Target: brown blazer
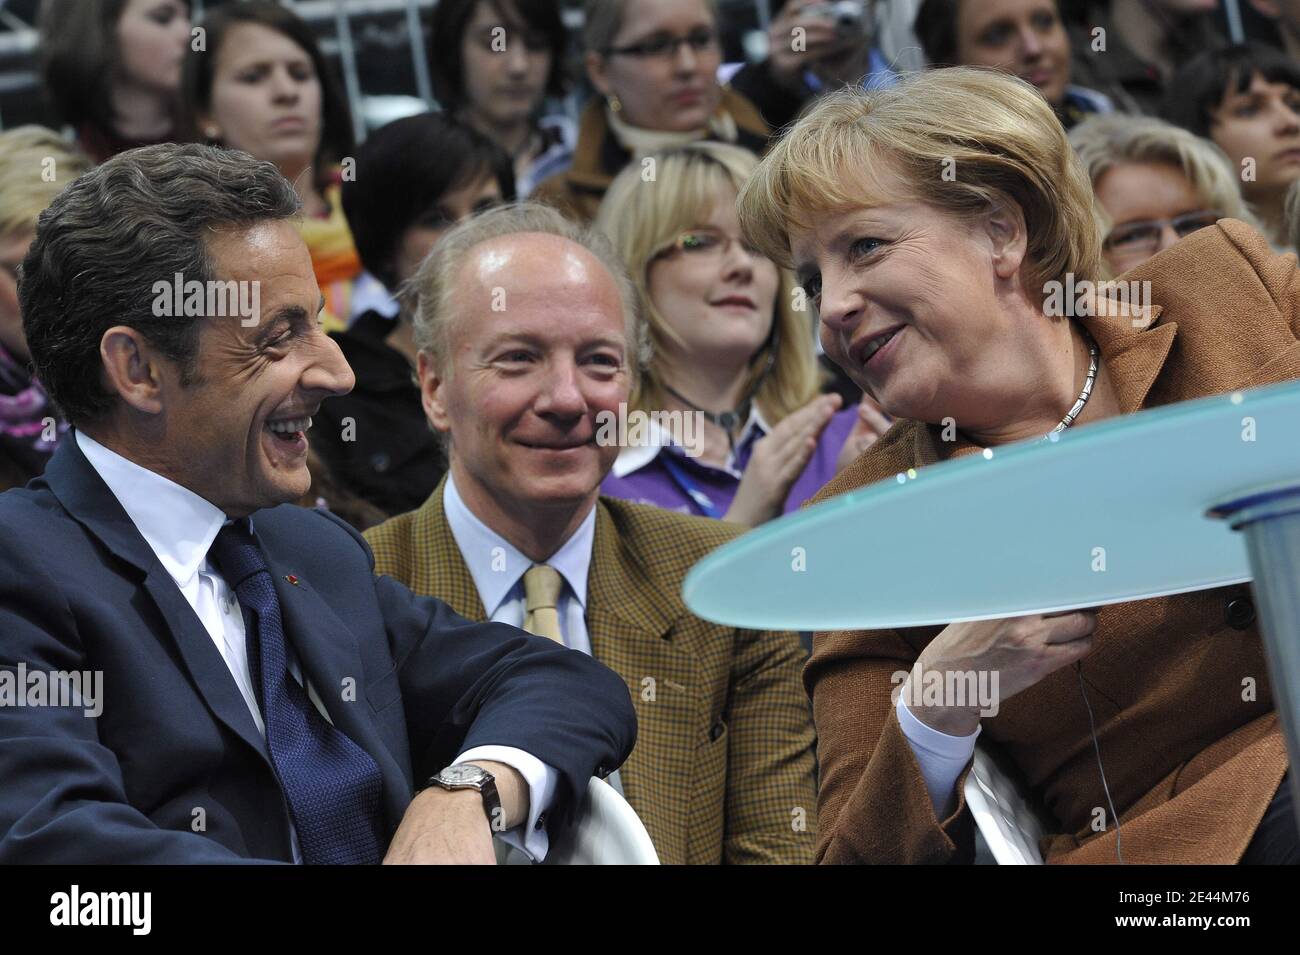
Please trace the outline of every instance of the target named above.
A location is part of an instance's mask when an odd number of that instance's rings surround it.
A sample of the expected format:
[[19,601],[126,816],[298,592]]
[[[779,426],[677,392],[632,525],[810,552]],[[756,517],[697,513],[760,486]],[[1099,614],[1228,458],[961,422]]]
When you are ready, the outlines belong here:
[[[596,97],[589,102],[580,116],[578,137],[571,167],[549,177],[537,186],[530,198],[548,203],[576,221],[589,222],[594,220],[606,191],[615,177],[632,158],[611,131],[606,115],[604,99]],[[737,144],[759,155],[766,149],[770,131],[756,107],[740,93],[724,87],[720,108],[730,114],[737,125]]]
[[[696,561],[740,532],[737,526],[602,497],[598,506],[589,579],[587,624],[594,656],[626,679],[637,712],[639,728],[635,750],[619,772],[626,799],[641,817],[664,864],[811,863],[816,835],[812,715],[798,677],[805,655],[795,634],[737,629],[709,623],[689,613],[679,595],[684,574]],[[445,477],[423,506],[364,532],[375,554],[377,572],[393,576],[418,593],[438,596],[464,617],[484,621],[486,613],[442,508]]]
[[[1237,863],[1288,767],[1247,585],[1103,607],[1099,612],[1094,648],[1081,664],[1110,790],[1121,818],[1123,858],[1128,863]],[[1131,320],[1087,320],[1126,412],[1300,377],[1300,280],[1294,255],[1276,256],[1262,237],[1240,222],[1225,220],[1187,238],[1124,277],[1150,281],[1156,315],[1149,328],[1134,330]],[[973,829],[958,780],[956,812],[937,820],[921,774],[892,707],[890,674],[909,667],[940,628],[818,634],[805,676],[820,740],[819,862],[916,863],[962,860],[973,850]],[[1013,760],[1055,818],[1058,829],[1042,845],[1048,862],[1096,863],[1116,860],[1114,825],[1099,834],[1090,827],[1095,807],[1106,807],[1077,676],[1069,666],[1003,703],[997,716],[983,721],[982,739],[992,739]],[[902,420],[815,497],[815,502],[942,459],[980,451],[971,442],[944,443],[937,427]],[[1255,699],[1243,699],[1246,678],[1258,685]]]

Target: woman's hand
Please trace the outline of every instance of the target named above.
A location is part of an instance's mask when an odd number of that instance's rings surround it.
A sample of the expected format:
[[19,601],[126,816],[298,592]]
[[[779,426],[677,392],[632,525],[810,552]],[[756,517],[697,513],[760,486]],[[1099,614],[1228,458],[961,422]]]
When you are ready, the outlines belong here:
[[779,515],[792,485],[806,466],[816,448],[820,435],[842,403],[838,394],[818,395],[802,408],[788,415],[765,436],[757,441],[732,503],[723,519],[753,527]]
[[998,672],[998,705],[1055,671],[1082,658],[1091,650],[1097,612],[1089,609],[1054,615],[1042,615],[950,624],[922,652],[903,687],[909,710],[922,722],[948,735],[967,736],[974,732],[980,723],[980,711],[987,702],[947,700],[941,705],[912,705],[910,682],[922,679],[922,672],[943,674],[945,687],[970,685],[967,679],[948,681],[947,674]]
[[868,395],[864,394],[858,406],[858,415],[853,428],[848,435],[837,459],[836,474],[840,471],[874,443],[892,426],[893,422],[884,412],[880,405]]

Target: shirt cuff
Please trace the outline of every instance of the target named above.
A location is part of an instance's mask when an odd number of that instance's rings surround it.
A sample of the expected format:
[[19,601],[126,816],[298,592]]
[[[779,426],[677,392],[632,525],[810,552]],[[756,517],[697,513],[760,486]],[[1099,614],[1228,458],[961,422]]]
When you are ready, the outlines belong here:
[[955,784],[974,751],[976,739],[982,730],[982,725],[968,736],[953,736],[935,729],[920,721],[907,707],[904,693],[899,693],[896,708],[900,728],[913,752],[918,763],[937,818],[945,820],[956,806]]
[[522,775],[529,788],[529,816],[521,831],[519,826],[496,835],[507,844],[524,852],[535,862],[543,861],[549,849],[549,840],[544,817],[551,807],[557,787],[558,771],[534,756],[514,747],[488,745],[473,748],[461,754],[453,763],[462,763],[477,760],[498,762],[510,766]]

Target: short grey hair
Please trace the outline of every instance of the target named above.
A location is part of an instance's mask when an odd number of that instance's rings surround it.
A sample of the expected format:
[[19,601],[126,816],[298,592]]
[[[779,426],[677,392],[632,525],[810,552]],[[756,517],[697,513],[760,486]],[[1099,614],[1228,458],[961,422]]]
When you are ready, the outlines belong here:
[[577,224],[552,207],[535,201],[522,201],[495,207],[460,223],[439,239],[401,294],[413,321],[416,346],[430,355],[440,372],[449,372],[449,326],[455,311],[456,281],[470,251],[485,242],[516,235],[532,233],[561,237],[585,249],[606,268],[618,290],[624,313],[628,365],[634,385],[650,357],[649,335],[639,311],[637,295],[624,265],[609,239],[595,228]]
[[217,278],[206,244],[215,229],[297,217],[300,199],[275,165],[244,153],[198,144],[160,144],[125,151],[70,183],[39,216],[36,234],[20,271],[19,297],[25,335],[38,377],[56,406],[75,426],[102,417],[116,402],[101,384],[100,340],[115,324],[134,328],[180,368],[182,384],[196,382],[200,318],[193,316],[156,316],[154,284],[180,273],[186,281],[208,282]]
[[[1242,198],[1239,183],[1229,159],[1216,144],[1158,118],[1115,113],[1090,116],[1075,126],[1067,137],[1083,164],[1094,188],[1107,171],[1122,163],[1166,164],[1180,170],[1206,205],[1224,217],[1239,219],[1259,230],[1260,225]],[[1113,223],[1099,201],[1094,204],[1103,235],[1108,233]]]

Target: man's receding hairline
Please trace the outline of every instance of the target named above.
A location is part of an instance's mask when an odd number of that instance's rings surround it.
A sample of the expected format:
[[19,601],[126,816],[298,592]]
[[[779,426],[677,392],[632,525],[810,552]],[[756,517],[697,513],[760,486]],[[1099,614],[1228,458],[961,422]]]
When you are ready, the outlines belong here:
[[459,284],[463,277],[463,270],[482,253],[483,248],[499,242],[510,242],[529,238],[534,239],[539,238],[555,240],[581,252],[589,262],[594,262],[609,279],[617,293],[619,286],[618,278],[600,256],[573,238],[546,231],[527,230],[486,237],[465,249],[456,273],[452,277],[454,286]]
[[[591,250],[569,237],[550,232],[531,230],[487,237],[466,248],[450,279],[450,293],[445,300],[449,313],[443,317],[443,328],[444,342],[450,352],[455,325],[461,320],[465,297],[456,293],[467,279],[466,271],[486,247],[498,242],[534,238],[556,239],[585,254],[587,261],[596,264],[605,277],[608,291],[612,293],[621,319],[625,319],[625,305],[619,280],[607,264]],[[470,274],[479,285],[491,295],[491,286],[480,282],[477,272]]]

